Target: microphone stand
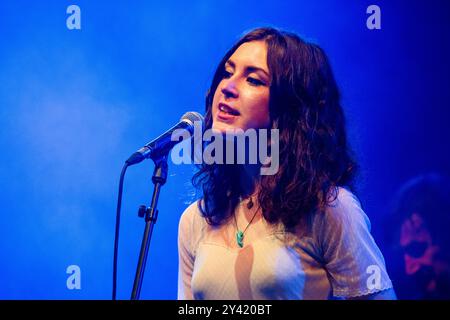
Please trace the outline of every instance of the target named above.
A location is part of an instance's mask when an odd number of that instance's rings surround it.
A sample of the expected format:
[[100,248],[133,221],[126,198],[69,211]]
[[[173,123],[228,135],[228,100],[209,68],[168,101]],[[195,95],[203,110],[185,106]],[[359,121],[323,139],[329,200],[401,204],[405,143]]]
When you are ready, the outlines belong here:
[[154,187],[150,208],[144,205],[140,205],[138,213],[139,217],[145,218],[145,227],[140,252],[133,288],[131,296],[131,300],[139,300],[148,252],[151,238],[154,225],[156,222],[158,214],[157,206],[160,189],[165,183],[167,179],[168,166],[167,161],[167,155],[164,155],[155,159],[152,158],[155,164],[152,180]]

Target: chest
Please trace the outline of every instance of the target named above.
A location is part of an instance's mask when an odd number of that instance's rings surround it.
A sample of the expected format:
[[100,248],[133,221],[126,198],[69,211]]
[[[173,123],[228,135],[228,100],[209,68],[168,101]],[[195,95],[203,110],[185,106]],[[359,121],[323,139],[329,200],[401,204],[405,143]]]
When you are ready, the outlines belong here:
[[282,235],[272,234],[258,239],[241,248],[231,248],[219,242],[211,241],[203,241],[199,243],[196,253],[192,281],[193,294],[196,299],[287,299],[326,298],[330,288],[326,272],[314,256],[312,244],[306,239],[300,240],[292,246],[286,244],[282,239]]

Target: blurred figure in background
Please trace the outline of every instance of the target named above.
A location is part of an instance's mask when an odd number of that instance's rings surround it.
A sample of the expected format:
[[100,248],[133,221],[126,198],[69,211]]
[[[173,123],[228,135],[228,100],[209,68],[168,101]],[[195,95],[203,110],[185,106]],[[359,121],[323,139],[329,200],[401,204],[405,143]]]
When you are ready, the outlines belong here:
[[406,183],[399,191],[394,201],[392,211],[385,226],[385,235],[389,249],[385,251],[388,269],[399,299],[450,299],[450,184],[448,178],[435,174],[428,174],[416,177]]

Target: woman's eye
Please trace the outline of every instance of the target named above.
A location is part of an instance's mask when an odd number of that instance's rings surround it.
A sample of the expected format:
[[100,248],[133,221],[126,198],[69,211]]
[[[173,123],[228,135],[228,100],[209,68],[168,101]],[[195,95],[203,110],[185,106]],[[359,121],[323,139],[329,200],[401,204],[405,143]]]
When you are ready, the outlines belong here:
[[232,74],[232,73],[225,70],[223,72],[223,78],[230,78]]
[[264,85],[264,81],[263,83],[262,81],[252,77],[250,77],[246,80],[253,85],[260,86],[260,85]]

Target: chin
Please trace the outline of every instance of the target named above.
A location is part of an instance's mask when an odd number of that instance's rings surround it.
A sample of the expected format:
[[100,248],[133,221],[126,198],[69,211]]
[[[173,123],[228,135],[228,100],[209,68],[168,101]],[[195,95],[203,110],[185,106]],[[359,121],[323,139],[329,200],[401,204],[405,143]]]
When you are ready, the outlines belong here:
[[212,127],[212,131],[217,132],[219,132],[225,134],[227,130],[231,130],[233,131],[236,129],[242,129],[237,126],[233,124],[229,124],[218,121],[214,121]]

